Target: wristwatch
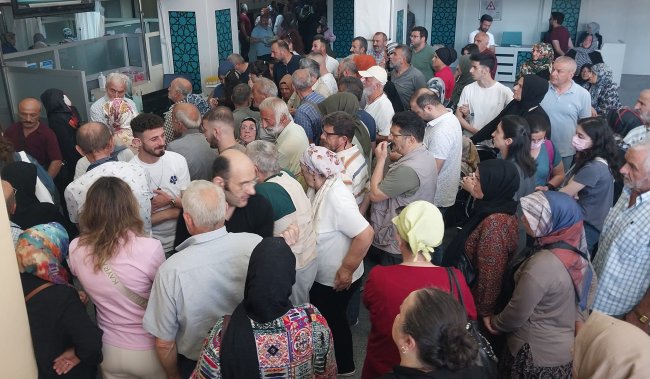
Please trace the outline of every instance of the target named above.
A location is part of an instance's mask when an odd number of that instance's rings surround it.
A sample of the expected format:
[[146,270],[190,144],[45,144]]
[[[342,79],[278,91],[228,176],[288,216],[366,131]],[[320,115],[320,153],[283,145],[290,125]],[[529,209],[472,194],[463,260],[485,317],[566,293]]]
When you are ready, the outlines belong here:
[[640,322],[645,325],[650,325],[650,318],[647,316],[641,313],[637,310],[634,310],[634,312],[639,318],[639,322]]

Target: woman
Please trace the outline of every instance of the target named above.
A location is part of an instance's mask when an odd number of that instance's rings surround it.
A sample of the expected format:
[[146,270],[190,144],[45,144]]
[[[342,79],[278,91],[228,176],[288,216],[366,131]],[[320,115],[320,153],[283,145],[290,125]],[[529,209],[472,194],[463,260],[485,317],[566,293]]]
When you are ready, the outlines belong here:
[[318,269],[315,281],[310,291],[310,300],[322,313],[327,320],[333,335],[338,374],[350,375],[356,372],[353,357],[353,343],[346,312],[351,296],[361,284],[361,277],[363,273],[363,259],[372,241],[374,234],[373,229],[361,214],[352,192],[344,183],[340,175],[344,168],[342,163],[335,153],[323,147],[311,145],[302,155],[300,159],[302,173],[309,188],[308,195],[313,205],[313,227],[317,235]]
[[[78,279],[97,307],[97,324],[103,331],[103,348],[104,360],[101,366],[104,379],[123,378],[164,378],[165,373],[156,356],[155,338],[143,329],[142,320],[153,281],[159,266],[164,262],[165,258],[161,243],[154,238],[144,237],[143,222],[140,217],[138,204],[129,186],[117,177],[102,177],[93,184],[88,191],[85,205],[80,215],[79,223],[81,234],[70,244],[70,256],[68,260],[71,271]],[[118,278],[118,285],[111,280],[112,275]]]
[[602,42],[603,36],[599,33],[600,29],[599,24],[595,22],[591,22],[586,24],[586,31],[582,32],[578,40],[579,44],[585,39],[587,35],[593,35],[595,41],[593,42],[597,44],[597,48],[599,51],[602,47]]
[[650,336],[634,325],[599,312],[593,312],[578,333],[575,340],[573,370],[575,379],[646,379],[650,372],[650,349],[637,347],[642,346],[650,346]]
[[572,354],[576,325],[585,319],[589,306],[588,299],[595,288],[595,278],[590,263],[585,241],[580,210],[576,202],[567,195],[556,192],[536,192],[520,200],[524,215],[522,220],[528,234],[536,239],[536,248],[533,254],[523,262],[514,275],[515,288],[511,298],[503,311],[487,320],[486,325],[492,334],[507,333],[507,349],[499,363],[501,373],[504,377],[523,378],[571,378]]
[[476,199],[468,221],[451,242],[443,258],[443,267],[456,266],[464,253],[475,269],[476,277],[469,283],[476,305],[478,316],[485,318],[495,313],[497,298],[501,292],[503,276],[509,261],[516,251],[518,240],[517,202],[513,199],[519,186],[519,175],[515,164],[508,160],[494,159],[479,163],[476,173],[463,179],[460,185]]
[[[421,288],[435,287],[451,293],[447,269],[432,264],[431,259],[434,249],[441,244],[445,230],[441,212],[432,204],[425,201],[415,201],[402,210],[398,217],[392,219],[397,231],[396,236],[403,260],[402,264],[389,266],[376,266],[371,270],[364,287],[363,298],[370,317],[371,329],[368,337],[367,352],[363,368],[362,378],[376,378],[388,372],[401,361],[398,349],[391,344],[393,321],[400,311],[400,306],[411,292]],[[459,280],[468,318],[476,320],[476,308],[469,288],[464,280]],[[454,269],[456,276],[462,278],[460,271]]]
[[479,349],[473,337],[465,330],[466,319],[463,308],[453,296],[435,288],[425,288],[411,292],[401,304],[399,311],[392,324],[392,334],[395,345],[400,350],[401,356],[400,364],[395,366],[392,372],[381,377],[385,379],[416,378],[478,378],[482,377],[480,370],[473,366]]
[[591,66],[590,71],[581,76],[588,81],[584,85],[589,91],[591,97],[592,115],[597,116],[606,117],[610,111],[619,109],[621,106],[618,90],[618,85],[613,82],[612,73],[611,69],[603,63],[599,63]]
[[36,194],[37,172],[37,168],[34,164],[18,161],[9,164],[4,167],[2,171],[2,179],[10,183],[16,191],[16,210],[10,217],[11,221],[17,224],[23,229],[27,229],[36,225],[54,222],[64,225],[68,234],[73,235],[77,234],[76,228],[61,214],[58,207],[51,203],[47,202],[40,202]]
[[252,89],[254,81],[259,77],[263,77],[273,81],[269,65],[267,62],[261,60],[257,60],[250,66],[249,79],[248,84]]
[[581,68],[586,64],[592,64],[603,63],[602,55],[597,50],[597,40],[595,43],[593,34],[587,34],[580,45],[569,50],[565,55],[572,58],[576,61],[577,68],[573,78],[579,84],[581,84],[580,73]]
[[64,228],[59,223],[49,223],[35,226],[24,231],[20,236],[15,250],[24,294],[39,379],[70,378],[88,379],[96,377],[96,366],[102,361],[101,342],[101,332],[89,317],[77,291],[68,284],[69,274],[62,264],[68,250],[68,236]]
[[454,74],[449,66],[457,59],[457,55],[454,49],[447,47],[441,47],[435,51],[435,53],[432,59],[432,66],[435,71],[434,76],[443,80],[445,89],[444,92],[447,95],[442,97],[445,103],[449,101],[454,88],[455,82]]
[[258,124],[256,119],[252,117],[248,117],[243,119],[239,128],[239,137],[238,141],[241,145],[245,146],[257,139]]
[[467,55],[478,54],[479,52],[478,47],[476,44],[472,43],[466,45],[462,48],[461,53],[462,56]]
[[606,215],[613,204],[614,179],[620,179],[620,164],[612,131],[605,121],[600,118],[593,117],[579,120],[576,130],[576,134],[572,140],[572,144],[576,151],[575,162],[566,175],[561,191],[577,199],[582,211],[588,248],[592,254],[603,226]]
[[289,299],[295,279],[295,257],[283,238],[265,238],[256,246],[251,255],[246,280],[243,300],[230,316],[221,317],[207,335],[192,379],[215,378],[252,378],[271,377],[281,371],[286,377],[301,379],[316,378],[332,378],[336,376],[336,364],[334,356],[332,335],[325,319],[312,304],[293,306]]
[[517,80],[523,76],[533,74],[538,76],[545,80],[549,80],[552,69],[552,65],[554,58],[554,51],[552,45],[542,42],[534,44],[532,50],[532,58],[521,64]]
[[535,190],[543,190],[541,191],[554,190],[560,186],[564,179],[565,174],[562,160],[560,155],[550,138],[550,125],[547,120],[539,115],[533,114],[524,116],[530,128],[531,144],[531,157],[536,161]]
[[591,83],[589,83],[589,79],[590,79],[592,73],[591,69],[593,66],[593,64],[587,63],[580,68],[580,75],[582,86],[588,90],[591,86]]
[[528,195],[534,191],[536,164],[531,155],[530,151],[531,145],[530,130],[528,124],[525,119],[519,116],[509,115],[503,118],[492,135],[495,147],[499,150],[501,158],[512,161],[515,165],[519,174],[519,187],[513,200],[517,201],[522,197]]
[[468,55],[462,55],[459,59],[455,74],[456,78],[455,84],[450,99],[449,107],[454,108],[457,106],[461,94],[466,85],[471,84],[474,80],[470,72],[471,66],[471,62]]
[[283,100],[283,101],[288,102],[294,92],[294,86],[293,88],[292,78],[290,74],[285,74],[281,79],[279,85],[279,89],[280,95]]
[[545,80],[538,76],[533,74],[528,74],[519,78],[513,88],[513,100],[492,120],[471,137],[472,141],[476,144],[489,139],[505,115],[515,115],[525,117],[532,114],[541,116],[550,126],[550,120],[544,109],[539,105],[548,91],[549,83]]

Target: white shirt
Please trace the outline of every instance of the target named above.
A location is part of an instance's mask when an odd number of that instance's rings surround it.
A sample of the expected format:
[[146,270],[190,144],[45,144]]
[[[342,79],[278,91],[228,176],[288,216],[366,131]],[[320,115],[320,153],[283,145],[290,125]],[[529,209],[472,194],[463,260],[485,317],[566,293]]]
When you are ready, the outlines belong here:
[[325,84],[328,88],[329,89],[331,94],[335,94],[338,93],[338,88],[336,80],[332,74],[331,73],[327,73],[327,74],[321,76],[318,80]]
[[151,223],[151,201],[152,193],[149,188],[148,181],[148,174],[142,167],[126,162],[106,162],[85,173],[68,185],[64,192],[64,196],[66,200],[67,208],[70,219],[73,223],[79,223],[79,214],[82,209],[86,199],[87,192],[91,185],[100,178],[105,177],[115,177],[121,179],[127,183],[131,189],[139,205],[139,211],[144,223],[144,228],[147,235],[151,232],[152,228]]
[[369,113],[375,120],[377,129],[377,135],[386,137],[390,133],[390,129],[392,122],[392,118],[395,113],[392,104],[384,92],[380,97],[370,104],[366,104],[365,111]]
[[326,57],[326,66],[328,71],[333,74],[336,73],[338,68],[339,64],[338,60],[328,55]]
[[[86,173],[90,164],[89,160],[83,155],[77,162],[75,169],[74,180],[80,177]],[[121,162],[130,162],[134,155],[130,148],[126,148],[117,154],[117,160]]]
[[[132,159],[131,163],[138,165],[147,171],[149,179],[148,184],[150,192],[153,194],[155,189],[160,189],[174,198],[181,196],[181,192],[185,190],[190,182],[189,170],[185,159],[182,155],[167,150],[164,155],[153,164],[149,164],[141,161],[137,155]],[[166,253],[173,250],[173,246],[175,235],[177,220],[167,220],[152,227],[153,237],[159,239]],[[157,210],[159,211],[170,208],[169,206]]]
[[634,128],[629,131],[624,138],[623,141],[624,148],[627,149],[639,143],[645,139],[650,135],[650,129],[644,125],[639,126]]
[[[361,215],[353,195],[341,180],[337,180],[330,189],[321,203],[319,210],[314,209],[319,215],[316,232],[317,236],[317,253],[318,271],[315,281],[326,286],[333,286],[336,273],[340,267],[343,260],[347,254],[353,238],[360,234],[370,223]],[[353,274],[352,281],[358,280],[363,274],[363,263],[362,262]]]
[[470,118],[472,127],[479,130],[497,116],[503,109],[513,98],[513,94],[512,90],[497,81],[491,87],[485,88],[479,86],[478,82],[473,82],[465,87],[462,92],[458,104],[460,106],[465,104],[469,105]]
[[[480,30],[477,29],[469,34],[468,43],[473,44],[474,42],[474,37],[477,35]],[[488,46],[494,46],[496,45],[495,41],[494,36],[492,33],[488,32],[485,33],[489,36],[489,41]]]
[[344,183],[351,186],[357,205],[360,205],[364,198],[369,186],[368,166],[362,151],[355,145],[345,150],[338,152],[337,155],[343,162],[345,169],[343,176]]
[[[96,101],[91,105],[89,113],[90,121],[106,123],[105,124],[109,125],[110,124],[104,112],[103,107],[104,103],[111,101],[106,95]],[[135,116],[137,115],[138,109],[135,103],[131,99],[125,98],[124,99],[135,112]]]
[[438,174],[436,192],[434,198],[434,204],[438,207],[451,207],[455,202],[459,186],[461,168],[462,148],[462,129],[458,120],[453,113],[450,111],[443,115],[429,122],[425,129],[425,133],[423,142],[428,151],[437,159],[441,159],[446,160]]

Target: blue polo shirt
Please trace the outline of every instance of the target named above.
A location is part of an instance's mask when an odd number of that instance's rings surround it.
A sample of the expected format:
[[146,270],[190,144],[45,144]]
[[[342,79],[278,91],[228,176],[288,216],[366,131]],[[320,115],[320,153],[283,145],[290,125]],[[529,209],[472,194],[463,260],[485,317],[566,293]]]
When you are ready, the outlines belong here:
[[568,157],[576,154],[571,142],[575,134],[578,119],[591,116],[591,98],[589,92],[585,89],[572,81],[571,87],[564,93],[559,95],[553,86],[549,84],[549,90],[540,104],[547,114],[550,120],[551,126],[551,139],[553,143],[557,148],[561,157]]

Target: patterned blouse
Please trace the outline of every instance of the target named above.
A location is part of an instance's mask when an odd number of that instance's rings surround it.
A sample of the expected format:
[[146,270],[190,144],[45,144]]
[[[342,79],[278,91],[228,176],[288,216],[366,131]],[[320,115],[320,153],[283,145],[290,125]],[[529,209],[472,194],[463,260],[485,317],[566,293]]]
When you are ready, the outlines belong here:
[[[335,378],[337,371],[336,362],[334,357],[333,340],[330,330],[325,319],[317,309],[311,304],[306,304],[292,309],[282,316],[268,323],[258,323],[250,320],[257,348],[260,373],[260,378],[269,378],[280,377],[290,379],[325,378]],[[220,318],[210,331],[206,339],[195,370],[191,378],[195,379],[222,378],[220,356],[223,318]]]

